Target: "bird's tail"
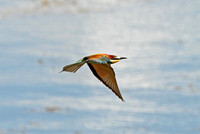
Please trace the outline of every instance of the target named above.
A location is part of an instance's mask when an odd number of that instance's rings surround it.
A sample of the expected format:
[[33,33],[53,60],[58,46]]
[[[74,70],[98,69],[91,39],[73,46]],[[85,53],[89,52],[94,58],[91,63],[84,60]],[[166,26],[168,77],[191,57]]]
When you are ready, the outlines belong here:
[[62,71],[61,72],[65,71],[70,72],[71,72],[75,73],[81,66],[85,64],[85,62],[79,62],[69,65],[64,66]]

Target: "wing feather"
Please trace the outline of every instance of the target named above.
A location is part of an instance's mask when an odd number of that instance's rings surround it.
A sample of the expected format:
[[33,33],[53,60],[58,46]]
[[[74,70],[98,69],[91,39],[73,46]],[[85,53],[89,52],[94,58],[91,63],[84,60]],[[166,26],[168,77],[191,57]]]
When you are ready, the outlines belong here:
[[95,76],[104,84],[109,88],[123,101],[124,101],[123,97],[122,97],[118,87],[117,82],[115,78],[115,74],[113,70],[110,65],[106,64],[95,64],[87,63],[89,67]]

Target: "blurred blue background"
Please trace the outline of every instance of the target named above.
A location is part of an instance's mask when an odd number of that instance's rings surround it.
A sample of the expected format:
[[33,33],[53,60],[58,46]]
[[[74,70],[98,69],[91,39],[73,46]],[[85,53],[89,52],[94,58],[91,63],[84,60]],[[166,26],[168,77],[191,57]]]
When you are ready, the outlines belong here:
[[[12,1],[4,0],[0,0],[0,134],[113,134],[196,134],[200,134],[200,13],[200,0],[175,0],[171,1],[165,0],[45,0],[18,0]],[[129,58],[113,65],[120,90],[126,102],[123,102],[97,79],[93,75],[87,66],[83,66],[77,73],[58,73],[65,65],[73,63],[85,56],[96,53],[105,53],[128,57]]]

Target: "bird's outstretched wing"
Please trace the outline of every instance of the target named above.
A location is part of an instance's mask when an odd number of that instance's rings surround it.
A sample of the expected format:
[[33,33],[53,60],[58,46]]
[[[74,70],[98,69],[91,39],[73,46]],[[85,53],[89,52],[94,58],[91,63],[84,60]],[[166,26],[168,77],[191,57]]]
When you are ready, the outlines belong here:
[[89,67],[95,76],[103,83],[109,88],[123,101],[124,101],[123,97],[122,97],[120,92],[115,78],[115,74],[113,70],[110,65],[106,64],[95,64],[87,63]]
[[83,61],[81,62],[76,62],[76,63],[64,66],[62,71],[60,72],[64,71],[71,72],[75,73],[81,66],[85,64],[85,62]]

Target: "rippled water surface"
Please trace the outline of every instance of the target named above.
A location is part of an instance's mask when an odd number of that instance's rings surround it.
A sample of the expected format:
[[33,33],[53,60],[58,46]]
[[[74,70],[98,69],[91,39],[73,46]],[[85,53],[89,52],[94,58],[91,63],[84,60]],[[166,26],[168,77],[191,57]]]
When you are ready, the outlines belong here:
[[[34,0],[17,0],[13,1],[1,0],[0,3],[0,134],[113,134],[173,134],[196,134],[200,133],[200,27],[200,2],[197,0],[190,1],[184,0],[176,0],[172,1],[164,0],[84,0],[52,0],[46,1]],[[65,65],[70,64],[84,57],[96,53],[105,53],[128,57],[129,58],[113,65],[120,90],[126,102],[121,102],[118,97],[94,77],[87,65],[83,66],[77,73],[58,73]]]

